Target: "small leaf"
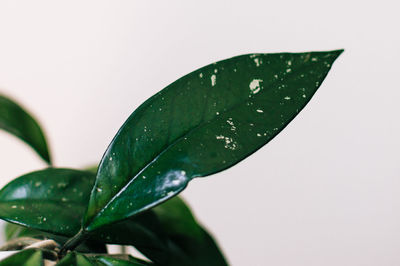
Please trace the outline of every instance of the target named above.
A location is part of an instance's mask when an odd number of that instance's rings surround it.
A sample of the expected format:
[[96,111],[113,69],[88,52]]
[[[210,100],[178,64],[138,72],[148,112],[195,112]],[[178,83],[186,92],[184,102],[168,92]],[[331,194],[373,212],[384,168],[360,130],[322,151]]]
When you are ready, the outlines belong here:
[[22,266],[43,266],[44,262],[43,263],[42,251],[34,249],[27,249],[10,256],[1,261],[0,260],[0,265],[3,266],[17,266],[15,265]]
[[44,134],[38,123],[31,115],[15,102],[8,98],[4,96],[0,95],[0,128],[14,135],[22,140],[32,147],[40,156],[44,160],[49,164],[51,164],[51,161],[49,151]]
[[106,243],[115,244],[133,245],[146,256],[151,260],[161,265],[199,265],[220,266],[227,265],[223,256],[215,242],[209,234],[197,223],[186,204],[179,197],[175,197],[154,208],[141,214],[121,222],[103,227],[99,230],[95,230],[92,234],[91,239],[98,241],[102,241]]
[[77,233],[80,229],[82,218],[86,210],[89,194],[94,181],[94,174],[89,172],[67,169],[61,169],[49,168],[44,170],[33,172],[20,177],[12,181],[0,190],[0,218],[10,222],[23,225],[43,231],[66,236],[71,236]]
[[95,185],[91,193],[88,210],[84,219],[84,230],[91,231],[100,227],[129,217],[152,207],[175,195],[184,189],[190,180],[196,177],[207,176],[231,167],[257,150],[274,138],[302,109],[308,102],[321,84],[337,57],[341,54],[342,50],[322,52],[243,55],[212,64],[195,71],[176,81],[143,103],[128,119],[120,129],[106,151],[100,163]]

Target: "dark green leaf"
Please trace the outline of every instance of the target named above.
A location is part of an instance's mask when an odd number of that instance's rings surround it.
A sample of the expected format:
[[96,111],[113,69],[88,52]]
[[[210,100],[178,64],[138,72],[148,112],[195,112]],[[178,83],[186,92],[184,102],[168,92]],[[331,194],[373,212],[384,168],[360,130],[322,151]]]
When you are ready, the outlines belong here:
[[323,52],[242,55],[210,65],[193,72],[176,81],[146,101],[132,114],[121,128],[111,143],[101,161],[85,218],[84,225],[85,230],[90,231],[100,227],[129,217],[152,207],[182,191],[190,180],[196,177],[205,176],[221,171],[239,162],[267,143],[283,129],[302,109],[308,102],[321,84],[335,60],[343,50]]
[[151,260],[162,265],[187,265],[200,266],[204,265],[215,266],[222,266],[227,264],[213,239],[209,235],[195,220],[189,209],[179,197],[175,197],[154,208],[141,214],[121,222],[103,227],[93,232],[92,238],[97,241],[104,241],[105,243],[116,244],[133,245],[146,256]]
[[59,261],[56,265],[59,266],[96,266],[99,264],[92,263],[92,261],[82,254],[81,254],[74,252],[70,252],[70,253],[66,255],[63,259]]
[[72,236],[80,229],[82,218],[85,212],[91,187],[93,186],[94,177],[93,173],[69,169],[59,169],[49,168],[44,170],[33,172],[15,179],[4,187],[0,192],[0,218],[13,223],[19,224],[43,231],[66,236]]
[[36,120],[29,114],[20,106],[16,103],[10,99],[4,96],[0,95],[0,128],[14,135],[22,140],[31,146],[47,163],[51,164],[51,161],[48,148],[44,134]]
[[27,249],[12,255],[4,260],[0,261],[0,265],[3,266],[39,266],[43,265],[42,251],[34,249]]
[[[214,240],[208,233],[208,232],[197,223],[187,205],[178,197],[174,197],[153,209],[159,219],[164,230],[168,236],[171,250],[175,250],[179,249],[189,263],[188,265],[195,265],[200,266],[204,265],[213,266],[220,266],[227,265],[223,255]],[[171,257],[171,255],[169,265],[175,265],[181,257],[177,256]],[[171,246],[175,246],[177,248],[171,248]]]

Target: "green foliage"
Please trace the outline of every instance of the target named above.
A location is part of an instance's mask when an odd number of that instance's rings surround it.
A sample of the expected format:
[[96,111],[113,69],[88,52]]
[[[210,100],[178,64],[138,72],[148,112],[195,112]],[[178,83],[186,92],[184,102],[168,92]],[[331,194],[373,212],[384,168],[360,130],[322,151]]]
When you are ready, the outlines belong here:
[[0,94],[0,128],[14,135],[22,140],[32,147],[40,156],[44,160],[49,164],[51,164],[51,160],[46,140],[43,132],[39,125],[31,115],[26,112],[22,107],[10,99]]
[[[176,195],[184,189],[193,178],[207,176],[231,167],[253,153],[271,140],[300,112],[313,96],[342,50],[323,52],[267,54],[255,54],[239,56],[212,64],[195,71],[179,79],[149,99],[133,112],[120,129],[107,149],[99,165],[86,170],[50,168],[26,174],[12,181],[0,191],[0,218],[12,223],[7,225],[6,234],[9,248],[27,238],[35,240],[35,249],[26,249],[0,262],[0,265],[40,265],[43,261],[43,254],[58,254],[61,259],[57,265],[164,265],[223,266],[227,264],[216,243],[207,231],[196,221],[186,203]],[[50,163],[50,158],[45,139],[39,126],[26,111],[10,99],[0,95],[0,127],[17,136],[32,146],[43,159]],[[144,261],[125,255],[106,255],[105,244],[116,244],[133,246],[150,261]],[[55,240],[59,247],[49,246],[47,239]]]

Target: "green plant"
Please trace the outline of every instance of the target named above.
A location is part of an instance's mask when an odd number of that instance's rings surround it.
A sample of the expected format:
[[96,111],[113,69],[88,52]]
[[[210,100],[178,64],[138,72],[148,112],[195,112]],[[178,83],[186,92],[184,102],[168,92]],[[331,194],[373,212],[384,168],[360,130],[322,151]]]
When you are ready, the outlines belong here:
[[[179,79],[149,99],[134,111],[115,136],[95,170],[76,170],[51,167],[24,175],[12,181],[0,191],[0,218],[10,222],[6,227],[7,242],[2,249],[24,249],[0,263],[2,265],[39,265],[46,259],[57,261],[59,265],[227,265],[226,261],[211,236],[196,222],[186,204],[177,196],[194,177],[207,176],[231,167],[263,146],[279,133],[306,105],[318,88],[342,50],[324,52],[242,55],[206,66]],[[44,135],[33,118],[18,105],[4,96],[0,96],[0,127],[25,141],[51,166],[51,161]],[[132,245],[147,257],[150,261],[143,261],[124,254],[118,255],[107,255],[105,244]]]

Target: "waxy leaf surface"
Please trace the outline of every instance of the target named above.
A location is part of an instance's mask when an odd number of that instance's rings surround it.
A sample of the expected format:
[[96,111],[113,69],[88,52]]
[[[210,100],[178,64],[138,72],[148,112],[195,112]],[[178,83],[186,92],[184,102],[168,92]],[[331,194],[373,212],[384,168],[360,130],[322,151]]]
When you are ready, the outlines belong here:
[[100,227],[129,217],[152,207],[175,195],[184,189],[190,180],[197,177],[210,175],[232,166],[245,158],[267,143],[283,129],[300,111],[308,102],[321,84],[335,60],[342,50],[325,52],[266,54],[256,54],[239,56],[209,65],[187,75],[168,86],[141,105],[128,119],[120,129],[106,151],[99,166],[95,185],[92,191],[88,209],[84,221],[84,230],[91,231]]
[[3,266],[44,266],[42,251],[34,249],[27,249],[10,256],[1,261],[0,260],[0,265]]
[[4,96],[0,95],[0,128],[14,135],[22,140],[32,147],[40,156],[44,160],[51,165],[51,161],[48,148],[44,134],[39,125],[32,116],[25,111],[22,107],[15,102],[8,98]]
[[71,236],[77,233],[81,226],[81,221],[86,209],[89,195],[95,178],[93,173],[69,169],[61,169],[49,168],[44,170],[33,172],[20,177],[12,181],[0,190],[0,218],[10,222],[23,225],[43,231],[66,236]]

